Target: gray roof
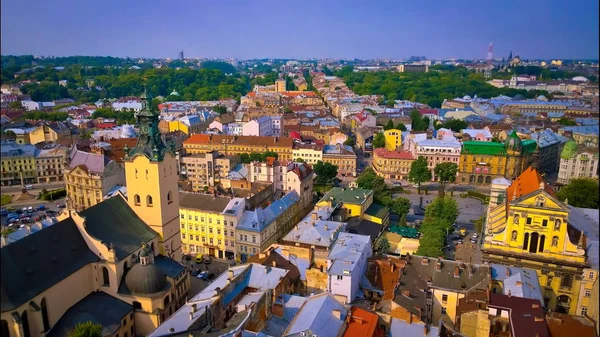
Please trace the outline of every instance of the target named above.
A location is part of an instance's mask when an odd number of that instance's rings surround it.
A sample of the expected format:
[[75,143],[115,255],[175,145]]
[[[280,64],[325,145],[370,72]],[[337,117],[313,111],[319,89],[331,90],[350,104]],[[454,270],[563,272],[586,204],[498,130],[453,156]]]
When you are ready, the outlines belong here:
[[[447,289],[456,292],[465,293],[468,291],[478,289],[486,289],[490,281],[490,268],[482,265],[471,265],[460,262],[441,259],[430,258],[414,255],[410,255],[407,260],[394,301],[421,318],[421,315],[416,308],[420,308],[424,314],[425,310],[426,300],[424,290],[431,288]],[[441,267],[440,271],[436,271],[437,262],[441,262]],[[453,276],[456,268],[459,268],[458,277]],[[409,291],[408,296],[402,292]],[[423,264],[425,259],[427,259],[427,264]],[[473,271],[472,275],[468,270]]]
[[389,337],[416,337],[439,336],[440,334],[439,328],[434,326],[428,326],[428,331],[426,335],[424,333],[425,324],[422,322],[417,322],[409,323],[402,319],[396,318],[392,318],[390,328]]
[[[329,267],[327,271],[328,275],[345,275],[344,271],[348,272],[346,274],[352,274],[355,268],[363,255],[366,254],[368,258],[371,254],[371,246],[370,237],[364,235],[345,233],[340,233],[337,240],[331,250],[328,256],[329,263]],[[363,270],[356,271],[363,274],[364,270]]]
[[[307,332],[307,336],[315,335],[324,337],[333,336],[338,336],[348,314],[348,309],[342,304],[336,300],[332,294],[328,293],[321,294],[312,296],[306,300],[285,332],[283,336],[291,336],[298,335],[303,332]],[[341,312],[340,319],[332,315],[335,308]]]
[[102,242],[108,247],[112,244],[116,254],[117,260],[122,260],[140,248],[140,242],[148,242],[159,235],[153,230],[141,219],[137,215],[130,207],[121,195],[116,195],[80,212],[79,215],[85,218],[85,229],[88,234],[94,238]]
[[507,296],[509,292],[513,296],[539,300],[544,306],[544,301],[538,277],[535,271],[531,269],[508,266],[496,264],[490,264],[491,279],[502,283],[502,292]]
[[258,207],[253,211],[245,211],[238,224],[236,229],[248,230],[260,232],[268,225],[276,219],[283,213],[299,201],[299,197],[296,191],[291,191],[281,198],[275,201],[265,209]]
[[282,336],[282,335],[307,299],[306,297],[290,295],[288,294],[281,294],[276,298],[275,303],[283,305],[283,316],[279,317],[273,314],[267,321],[264,328],[261,332],[271,336]]
[[158,267],[152,263],[143,265],[138,263],[133,266],[127,273],[125,277],[125,284],[132,295],[140,295],[144,294],[146,295],[158,293],[170,287],[170,283],[167,282],[165,273]]
[[[329,247],[333,243],[340,232],[344,231],[346,227],[346,223],[339,222],[335,221],[319,220],[319,217],[323,219],[328,219],[331,215],[331,210],[323,209],[317,209],[319,210],[314,210],[299,222],[283,239],[285,241],[301,243],[325,247]],[[312,214],[316,214],[317,219],[312,219]]]
[[174,279],[183,273],[185,269],[185,267],[179,263],[170,258],[166,257],[162,255],[157,255],[154,259],[154,264],[159,268],[160,268],[165,275],[173,279]]
[[5,158],[8,157],[32,157],[35,155],[36,149],[35,145],[23,144],[18,144],[14,142],[2,142],[0,148],[0,155]]
[[180,202],[179,203],[180,208],[220,213],[225,209],[229,202],[230,202],[231,198],[227,197],[217,196],[216,197],[210,194],[204,194],[185,192],[179,192],[179,198]]
[[568,219],[568,223],[578,230],[584,232],[586,239],[586,253],[587,259],[592,268],[598,270],[600,266],[600,256],[599,258],[600,251],[599,246],[600,242],[599,233],[599,211],[596,209],[590,209],[574,207],[569,205],[570,211]]
[[545,129],[545,130],[531,134],[531,139],[536,140],[539,147],[542,148],[555,144],[560,143],[566,143],[568,139],[565,137],[553,132],[551,129]]
[[27,236],[2,248],[0,252],[1,264],[1,311],[3,312],[15,309],[79,270],[88,264],[100,260],[88,247],[72,218],[68,218],[45,229]]
[[68,168],[72,169],[78,166],[83,165],[87,168],[88,171],[99,174],[103,173],[106,166],[110,163],[110,159],[103,155],[99,154],[84,152],[79,150],[75,150],[71,155],[71,158],[69,162]]
[[49,337],[64,337],[68,336],[70,331],[79,323],[91,322],[102,326],[102,336],[112,336],[121,326],[121,322],[127,315],[133,311],[133,306],[121,300],[111,296],[101,291],[93,292],[71,307],[52,328],[46,336]]

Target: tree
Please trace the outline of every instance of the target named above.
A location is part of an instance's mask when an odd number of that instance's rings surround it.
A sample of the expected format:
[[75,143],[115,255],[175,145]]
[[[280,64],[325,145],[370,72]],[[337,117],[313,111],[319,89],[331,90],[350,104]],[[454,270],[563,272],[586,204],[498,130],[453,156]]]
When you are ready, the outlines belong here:
[[313,166],[313,170],[317,176],[315,180],[316,183],[322,185],[329,183],[333,183],[333,182],[337,175],[338,171],[338,166],[334,165],[330,163],[326,163],[319,161]]
[[440,184],[439,197],[443,198],[445,194],[445,188],[447,183],[452,183],[456,180],[456,176],[458,169],[457,164],[450,162],[444,162],[436,165],[434,169],[434,172]]
[[349,137],[343,144],[349,146],[354,147],[355,143],[355,142],[354,138]]
[[296,162],[305,163],[304,159],[302,158],[296,158],[294,161]]
[[98,324],[93,323],[90,321],[83,323],[78,323],[73,330],[68,333],[68,337],[102,337],[102,326]]
[[448,196],[443,198],[438,196],[426,207],[425,212],[425,217],[428,218],[441,220],[445,222],[449,226],[454,224],[459,214],[458,206],[456,200]]
[[387,123],[384,127],[384,131],[385,129],[386,131],[394,128],[394,124],[392,120],[393,119],[389,119]]
[[443,250],[446,240],[446,234],[447,226],[444,220],[438,219],[426,218],[423,222],[420,229],[422,233],[422,236],[419,241],[419,247],[416,254],[419,255],[437,258],[437,257],[444,256]]
[[373,144],[373,148],[381,148],[385,147],[385,137],[383,133],[379,133],[374,136],[372,146]]
[[481,234],[483,227],[483,223],[485,218],[483,215],[478,219],[474,222],[475,233]]
[[462,120],[456,119],[450,119],[443,123],[443,127],[447,129],[449,129],[455,132],[461,132],[459,131],[468,127],[468,123]]
[[376,239],[375,244],[375,251],[379,254],[386,254],[389,252],[390,248],[390,244],[385,234],[382,234]]
[[410,211],[411,203],[409,199],[401,197],[397,198],[394,198],[389,205],[393,212],[400,215],[405,216]]
[[284,109],[284,113],[293,113],[293,111],[289,106],[285,106]]
[[569,205],[576,207],[586,208],[599,209],[599,184],[597,180],[586,178],[581,178],[577,179],[571,180],[569,184],[561,188],[557,195],[560,201],[567,201]]
[[24,109],[21,103],[22,102],[16,101],[9,103],[9,109],[18,110]]
[[407,223],[406,214],[402,214],[400,217],[399,222],[399,226],[404,227],[408,226],[407,225]]
[[10,130],[9,130],[4,131],[3,129],[1,136],[2,140],[14,140],[16,139],[16,135],[14,131]]
[[558,120],[558,124],[565,126],[572,126],[576,125],[576,122],[570,119],[563,117],[562,117]]
[[407,131],[407,129],[405,125],[403,123],[399,122],[396,127],[396,129],[400,130],[401,131]]
[[227,113],[227,108],[225,106],[221,105],[216,105],[218,106],[214,106],[212,110],[216,112],[220,115]]
[[408,178],[409,181],[418,185],[418,190],[420,194],[420,188],[422,183],[426,182],[431,180],[432,176],[431,171],[427,168],[428,163],[426,158],[422,156],[419,156],[418,159],[412,162]]

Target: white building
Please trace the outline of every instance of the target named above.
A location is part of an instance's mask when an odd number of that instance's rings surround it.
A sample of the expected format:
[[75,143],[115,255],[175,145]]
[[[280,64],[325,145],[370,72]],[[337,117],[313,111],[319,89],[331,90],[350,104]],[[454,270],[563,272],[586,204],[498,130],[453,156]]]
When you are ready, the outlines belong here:
[[124,97],[112,103],[112,108],[117,111],[121,111],[125,109],[130,110],[137,112],[141,111],[143,107],[143,103],[142,103],[141,99],[140,99],[136,97]]
[[560,163],[558,177],[558,183],[567,185],[571,180],[581,178],[598,178],[598,164],[599,156],[597,148],[588,148],[583,146],[579,146],[572,140],[566,142],[561,153]]
[[339,300],[343,303],[351,303],[356,297],[358,292],[361,279],[365,273],[367,265],[367,260],[372,254],[372,246],[370,236],[346,233],[340,233],[337,240],[329,253],[327,271],[328,278],[327,291],[333,294]]
[[458,141],[430,139],[422,139],[412,143],[416,145],[410,150],[414,157],[415,158],[422,156],[426,158],[428,163],[428,167],[432,173],[432,180],[436,179],[434,171],[435,166],[440,163],[449,162],[455,163],[457,165],[459,164],[461,151],[461,145]]
[[29,100],[26,100],[21,102],[22,106],[28,111],[41,110],[42,108],[42,104],[39,102],[37,102]]

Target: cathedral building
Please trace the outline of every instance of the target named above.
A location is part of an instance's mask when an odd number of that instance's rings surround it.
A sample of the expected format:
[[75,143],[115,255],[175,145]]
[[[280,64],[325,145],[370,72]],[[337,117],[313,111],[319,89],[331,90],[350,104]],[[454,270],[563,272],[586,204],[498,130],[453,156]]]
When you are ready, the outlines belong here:
[[188,271],[181,263],[181,246],[179,228],[177,171],[174,153],[161,141],[158,129],[158,113],[149,108],[150,99],[143,95],[146,108],[136,115],[141,132],[135,148],[126,150],[125,169],[129,199],[120,193],[82,210],[69,208],[57,217],[58,222],[1,248],[1,322],[2,336],[13,337],[67,336],[78,323],[91,322],[102,326],[102,335],[123,337],[146,336],[184,304],[190,284]]
[[554,311],[571,314],[576,314],[583,273],[590,265],[590,243],[583,231],[577,229],[570,214],[572,209],[556,198],[552,189],[546,186],[540,174],[534,168],[528,168],[506,188],[506,192],[501,194],[500,202],[489,210],[485,225],[485,236],[482,248],[483,260],[487,262],[508,265],[536,270],[540,283],[543,287],[544,302],[547,308]]

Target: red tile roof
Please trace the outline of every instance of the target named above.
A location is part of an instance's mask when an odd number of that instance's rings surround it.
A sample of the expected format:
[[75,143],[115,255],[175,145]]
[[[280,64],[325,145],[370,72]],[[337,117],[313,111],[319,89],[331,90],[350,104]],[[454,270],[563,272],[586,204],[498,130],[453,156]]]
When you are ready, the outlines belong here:
[[342,337],[383,337],[383,333],[378,326],[378,315],[374,313],[370,312],[359,307],[355,306],[351,308],[351,313],[349,318],[349,322],[345,331]]
[[376,155],[383,158],[394,159],[404,159],[411,160],[415,159],[412,154],[411,152],[401,150],[389,151],[384,148],[378,148],[374,150],[374,151]]

